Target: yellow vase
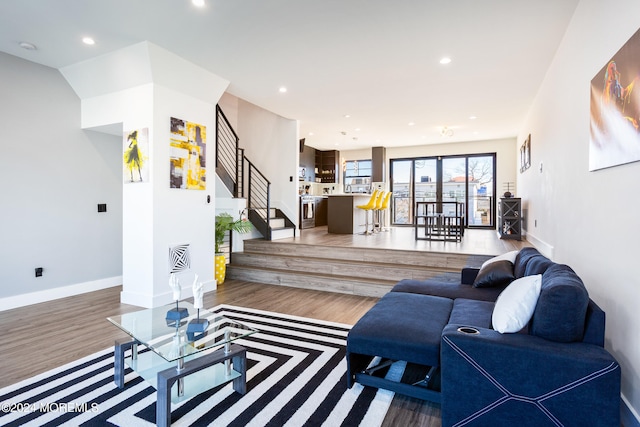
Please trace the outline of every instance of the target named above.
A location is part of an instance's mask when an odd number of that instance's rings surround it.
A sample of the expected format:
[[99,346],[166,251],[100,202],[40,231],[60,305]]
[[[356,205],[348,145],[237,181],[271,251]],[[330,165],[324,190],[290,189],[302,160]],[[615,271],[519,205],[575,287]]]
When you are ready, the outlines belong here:
[[215,255],[215,278],[218,286],[224,283],[226,274],[226,258],[224,254],[220,255]]

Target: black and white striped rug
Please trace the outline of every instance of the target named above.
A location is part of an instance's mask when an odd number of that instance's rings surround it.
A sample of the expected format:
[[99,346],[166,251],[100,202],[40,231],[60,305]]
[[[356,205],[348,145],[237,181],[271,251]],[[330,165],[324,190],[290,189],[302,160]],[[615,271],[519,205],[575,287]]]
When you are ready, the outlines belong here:
[[[173,426],[368,426],[381,425],[393,397],[392,392],[367,388],[357,384],[351,389],[346,389],[346,372],[345,349],[348,325],[220,304],[212,310],[256,328],[261,332],[236,342],[248,349],[247,394],[243,396],[233,392],[231,384],[220,386],[171,407]],[[155,409],[156,391],[133,371],[127,369],[125,389],[119,390],[113,382],[114,353],[111,348],[0,390],[0,426],[82,426],[155,426]],[[403,366],[394,366],[387,375],[398,379],[402,374]]]

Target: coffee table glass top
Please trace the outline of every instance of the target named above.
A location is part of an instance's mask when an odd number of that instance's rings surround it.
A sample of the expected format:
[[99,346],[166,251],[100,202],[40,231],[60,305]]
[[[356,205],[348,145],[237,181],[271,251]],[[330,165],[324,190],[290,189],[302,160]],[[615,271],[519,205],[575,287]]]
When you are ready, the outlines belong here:
[[139,342],[149,348],[168,361],[174,361],[202,351],[224,346],[240,338],[245,337],[258,331],[254,328],[204,309],[200,309],[198,322],[198,311],[189,302],[179,302],[179,308],[187,310],[186,317],[176,321],[175,304],[109,317],[109,321]]

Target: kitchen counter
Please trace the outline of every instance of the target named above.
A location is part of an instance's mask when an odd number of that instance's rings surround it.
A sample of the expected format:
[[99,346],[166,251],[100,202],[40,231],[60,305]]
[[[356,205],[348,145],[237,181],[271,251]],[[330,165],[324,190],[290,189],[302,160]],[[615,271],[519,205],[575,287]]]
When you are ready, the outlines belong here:
[[328,196],[328,216],[327,218],[328,232],[335,234],[356,234],[365,232],[365,221],[367,212],[356,207],[358,205],[362,205],[367,204],[371,196],[367,194],[337,194]]

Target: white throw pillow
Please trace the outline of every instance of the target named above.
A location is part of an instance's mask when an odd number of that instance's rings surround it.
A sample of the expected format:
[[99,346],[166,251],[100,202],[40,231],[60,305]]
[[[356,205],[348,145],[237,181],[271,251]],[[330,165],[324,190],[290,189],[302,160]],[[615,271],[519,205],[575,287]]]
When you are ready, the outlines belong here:
[[520,331],[530,320],[534,312],[541,289],[541,281],[542,275],[538,275],[526,276],[516,280],[511,283],[501,292],[496,301],[492,315],[492,321],[493,329],[501,333],[514,333]]
[[518,250],[514,250],[516,251],[511,251],[498,256],[492,258],[486,261],[482,264],[481,269],[487,265],[497,261],[506,260],[510,261],[512,264],[516,262],[515,261],[516,257],[519,252]]

